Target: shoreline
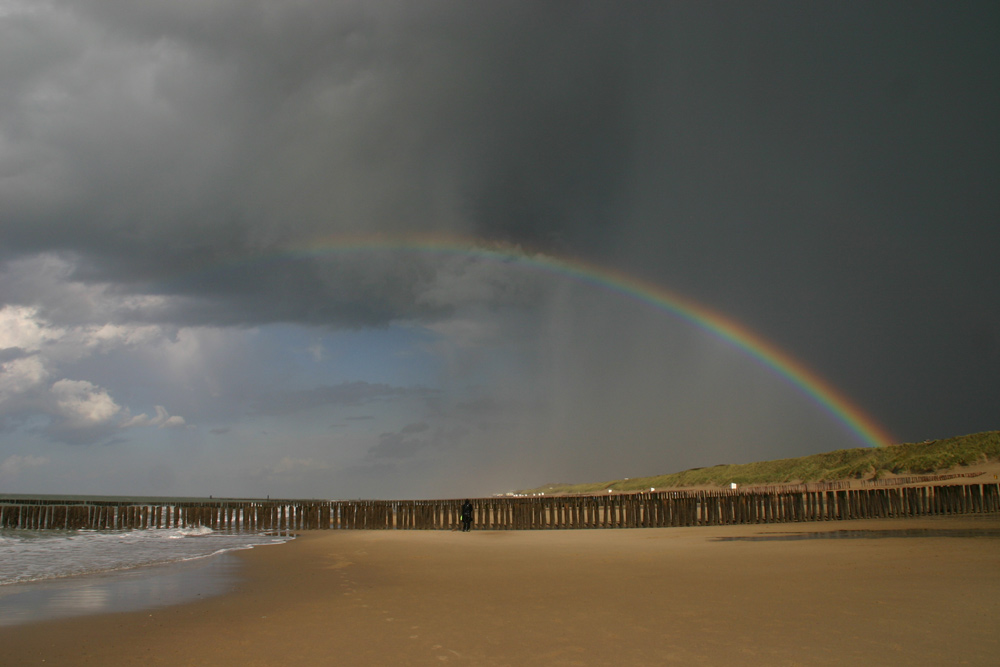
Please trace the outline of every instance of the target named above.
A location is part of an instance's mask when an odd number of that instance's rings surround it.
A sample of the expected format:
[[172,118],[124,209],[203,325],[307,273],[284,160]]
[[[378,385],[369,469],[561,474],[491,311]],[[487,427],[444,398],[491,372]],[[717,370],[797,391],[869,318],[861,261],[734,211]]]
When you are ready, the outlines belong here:
[[114,531],[20,530],[0,530],[0,627],[75,615],[135,610],[172,605],[223,592],[233,584],[240,561],[230,556],[234,551],[265,545],[290,538],[265,534],[219,532],[200,527],[178,529]]
[[234,588],[240,575],[241,563],[232,550],[188,560],[152,564],[94,573],[78,574],[0,585],[0,628],[43,622],[64,618],[114,613],[136,612],[188,603],[206,597],[225,594]]
[[[188,603],[133,612],[101,614],[0,627],[0,663],[14,665],[252,665],[377,664],[600,665],[716,664],[733,661],[754,664],[841,664],[849,659],[870,664],[994,664],[1000,648],[995,630],[1000,592],[999,538],[969,536],[978,531],[1000,531],[1000,514],[731,526],[553,531],[307,531],[291,542],[232,553],[242,563],[237,584],[221,595]],[[891,531],[863,539],[822,539],[838,531]],[[782,539],[817,532],[818,538]]]

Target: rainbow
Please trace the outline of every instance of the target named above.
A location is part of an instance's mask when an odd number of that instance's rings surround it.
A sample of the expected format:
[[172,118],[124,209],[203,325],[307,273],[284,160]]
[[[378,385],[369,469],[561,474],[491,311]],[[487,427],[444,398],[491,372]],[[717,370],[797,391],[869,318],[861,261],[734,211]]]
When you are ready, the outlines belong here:
[[739,349],[768,369],[792,384],[868,446],[881,448],[896,441],[877,421],[811,369],[737,321],[664,287],[615,269],[580,259],[526,251],[517,246],[452,236],[406,234],[387,236],[341,236],[325,237],[304,245],[239,260],[240,264],[267,259],[319,258],[335,253],[366,251],[400,251],[469,256],[521,266],[560,276],[618,294],[675,316]]

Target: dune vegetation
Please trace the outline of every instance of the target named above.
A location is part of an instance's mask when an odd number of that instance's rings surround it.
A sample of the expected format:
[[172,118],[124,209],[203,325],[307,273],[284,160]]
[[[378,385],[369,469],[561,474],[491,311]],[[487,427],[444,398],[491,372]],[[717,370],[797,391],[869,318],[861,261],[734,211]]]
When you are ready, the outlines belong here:
[[1000,431],[992,431],[945,439],[909,444],[899,444],[881,448],[859,448],[840,450],[802,457],[742,464],[725,464],[662,475],[580,484],[550,484],[518,492],[526,494],[581,494],[601,492],[611,489],[618,491],[637,491],[651,488],[662,489],[698,486],[727,486],[732,483],[751,485],[832,481],[852,479],[876,479],[890,475],[914,475],[940,473],[959,467],[1000,460]]

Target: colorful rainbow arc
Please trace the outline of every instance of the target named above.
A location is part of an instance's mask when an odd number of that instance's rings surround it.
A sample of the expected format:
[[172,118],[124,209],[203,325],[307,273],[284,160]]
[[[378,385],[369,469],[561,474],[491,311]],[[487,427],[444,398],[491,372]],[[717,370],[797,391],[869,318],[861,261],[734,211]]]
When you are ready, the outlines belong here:
[[580,259],[527,252],[518,247],[457,237],[409,235],[388,236],[341,236],[321,238],[308,244],[245,260],[240,263],[285,257],[318,257],[341,252],[387,250],[463,255],[525,266],[611,291],[676,316],[745,352],[764,366],[796,387],[869,446],[880,447],[892,444],[896,441],[878,422],[816,373],[791,356],[738,322],[661,286],[611,268]]

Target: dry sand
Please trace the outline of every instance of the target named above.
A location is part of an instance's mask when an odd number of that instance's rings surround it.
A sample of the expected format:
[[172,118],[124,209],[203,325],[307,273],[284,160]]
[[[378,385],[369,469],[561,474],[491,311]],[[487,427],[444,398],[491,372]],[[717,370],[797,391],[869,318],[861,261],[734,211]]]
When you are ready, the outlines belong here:
[[1000,540],[996,537],[884,537],[872,539],[759,540],[794,533],[872,530],[1000,530],[1000,515],[969,517],[698,528],[508,532],[337,531],[308,533],[291,543],[243,552],[246,579],[233,593],[193,603],[149,611],[68,619],[0,629],[0,664],[5,666],[234,665],[639,665],[688,664],[813,665],[868,664],[879,665],[1000,664]]

